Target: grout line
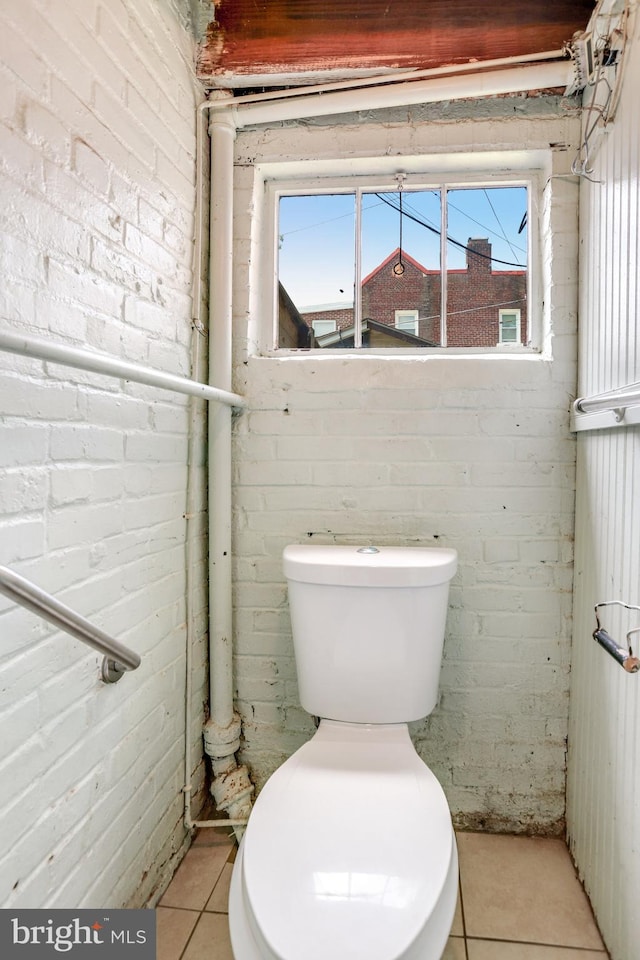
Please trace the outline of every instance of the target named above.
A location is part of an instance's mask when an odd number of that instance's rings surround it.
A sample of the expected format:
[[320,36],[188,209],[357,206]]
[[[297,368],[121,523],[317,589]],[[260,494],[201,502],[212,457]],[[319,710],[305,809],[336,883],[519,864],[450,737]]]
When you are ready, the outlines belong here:
[[468,938],[475,940],[490,943],[504,943],[547,948],[551,948],[557,950],[564,950],[581,951],[587,953],[601,953],[605,958],[607,955],[606,948],[592,947],[586,947],[546,942],[538,941],[530,941],[507,939],[493,937],[493,938],[478,936]]
[[199,909],[192,907],[171,906],[158,904],[157,909],[164,909],[177,910],[192,913],[202,913]]
[[178,960],[182,960],[189,945],[192,939],[200,921],[201,915],[202,917],[202,912],[198,912],[198,916],[190,934],[186,941],[182,951],[179,956]]
[[465,960],[469,960],[465,912],[462,891],[462,879],[460,867],[459,866],[458,885],[458,889],[459,893],[461,918],[462,918],[463,934],[462,938],[464,946]]

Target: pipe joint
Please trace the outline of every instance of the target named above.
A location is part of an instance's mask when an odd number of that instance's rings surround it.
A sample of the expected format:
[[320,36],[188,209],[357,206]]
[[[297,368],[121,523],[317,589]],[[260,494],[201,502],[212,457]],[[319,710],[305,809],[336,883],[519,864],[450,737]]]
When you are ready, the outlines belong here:
[[208,130],[210,137],[215,130],[220,130],[225,129],[232,134],[234,139],[237,131],[236,124],[232,115],[232,111],[228,109],[235,98],[232,91],[217,89],[211,92],[208,99],[203,106],[207,106],[210,109]]
[[213,760],[220,760],[232,756],[240,748],[241,722],[240,715],[234,712],[231,722],[225,726],[220,725],[214,719],[209,719],[205,725],[203,733],[205,750],[208,756]]
[[215,777],[210,789],[218,811],[233,813],[234,817],[248,816],[251,809],[251,799],[254,789],[253,785],[250,780],[247,767],[242,765],[225,774]]

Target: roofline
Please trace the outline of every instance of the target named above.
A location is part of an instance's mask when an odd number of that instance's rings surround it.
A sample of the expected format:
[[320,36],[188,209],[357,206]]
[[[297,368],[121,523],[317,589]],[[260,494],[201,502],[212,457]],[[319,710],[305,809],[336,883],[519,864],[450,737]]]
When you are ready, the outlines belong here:
[[401,254],[404,261],[408,262],[418,269],[425,275],[434,272],[438,273],[441,271],[431,271],[419,262],[405,251],[401,251],[399,246],[392,253],[368,274],[361,282],[362,286],[397,256]]

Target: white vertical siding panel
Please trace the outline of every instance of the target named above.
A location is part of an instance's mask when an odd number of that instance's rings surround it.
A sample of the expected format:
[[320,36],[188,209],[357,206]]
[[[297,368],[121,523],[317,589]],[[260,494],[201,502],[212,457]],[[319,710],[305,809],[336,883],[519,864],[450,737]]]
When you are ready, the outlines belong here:
[[[607,599],[618,599],[634,604],[640,604],[640,434],[636,427],[623,430],[584,433],[578,436],[575,595],[567,815],[570,843],[613,960],[631,960],[639,955],[640,920],[636,906],[640,898],[640,819],[637,814],[640,785],[640,677],[627,675],[590,639],[595,625],[593,606]],[[581,242],[579,364],[579,394],[589,395],[640,379],[638,349],[639,267],[639,215],[640,119],[636,103],[640,80],[640,40],[638,22],[626,53],[626,74],[617,116],[600,144],[591,179],[581,181]],[[623,642],[627,629],[640,625],[640,616],[614,609],[604,612],[604,623],[616,639]]]

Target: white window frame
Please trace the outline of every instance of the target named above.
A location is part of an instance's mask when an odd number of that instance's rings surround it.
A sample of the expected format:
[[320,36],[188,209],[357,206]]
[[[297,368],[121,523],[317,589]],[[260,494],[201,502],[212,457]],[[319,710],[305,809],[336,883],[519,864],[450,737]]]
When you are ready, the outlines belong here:
[[[288,161],[259,164],[255,170],[263,203],[257,214],[258,235],[262,244],[262,256],[255,263],[261,266],[256,299],[264,319],[252,340],[261,356],[281,357],[302,351],[277,347],[278,327],[277,302],[278,276],[278,207],[281,196],[317,194],[388,192],[397,190],[397,172],[401,165],[408,171],[404,180],[403,188],[434,189],[446,184],[447,189],[486,186],[527,186],[527,220],[529,233],[527,283],[528,344],[497,343],[495,347],[447,347],[367,348],[361,350],[361,330],[356,328],[355,345],[349,352],[369,355],[422,356],[426,354],[461,355],[486,355],[519,352],[525,354],[542,355],[545,346],[542,324],[542,275],[540,251],[542,242],[540,228],[543,191],[548,175],[549,154],[544,150],[477,154],[458,154],[447,157],[403,157],[400,165],[396,157],[352,160],[347,164],[339,160],[294,162]],[[324,349],[311,351],[312,355],[344,355],[344,349]],[[356,280],[355,314],[360,318],[361,306],[360,283]],[[360,278],[360,264],[356,253],[356,278]],[[349,175],[335,176],[346,167]],[[443,299],[447,276],[443,275]],[[450,169],[442,160],[451,162]],[[442,231],[446,237],[446,222]]]
[[[518,308],[501,308],[499,311],[499,338],[497,342],[507,344],[516,344],[520,343],[521,337],[521,310]],[[503,337],[503,325],[505,318],[515,315],[516,323],[516,335],[514,340],[505,340]]]

